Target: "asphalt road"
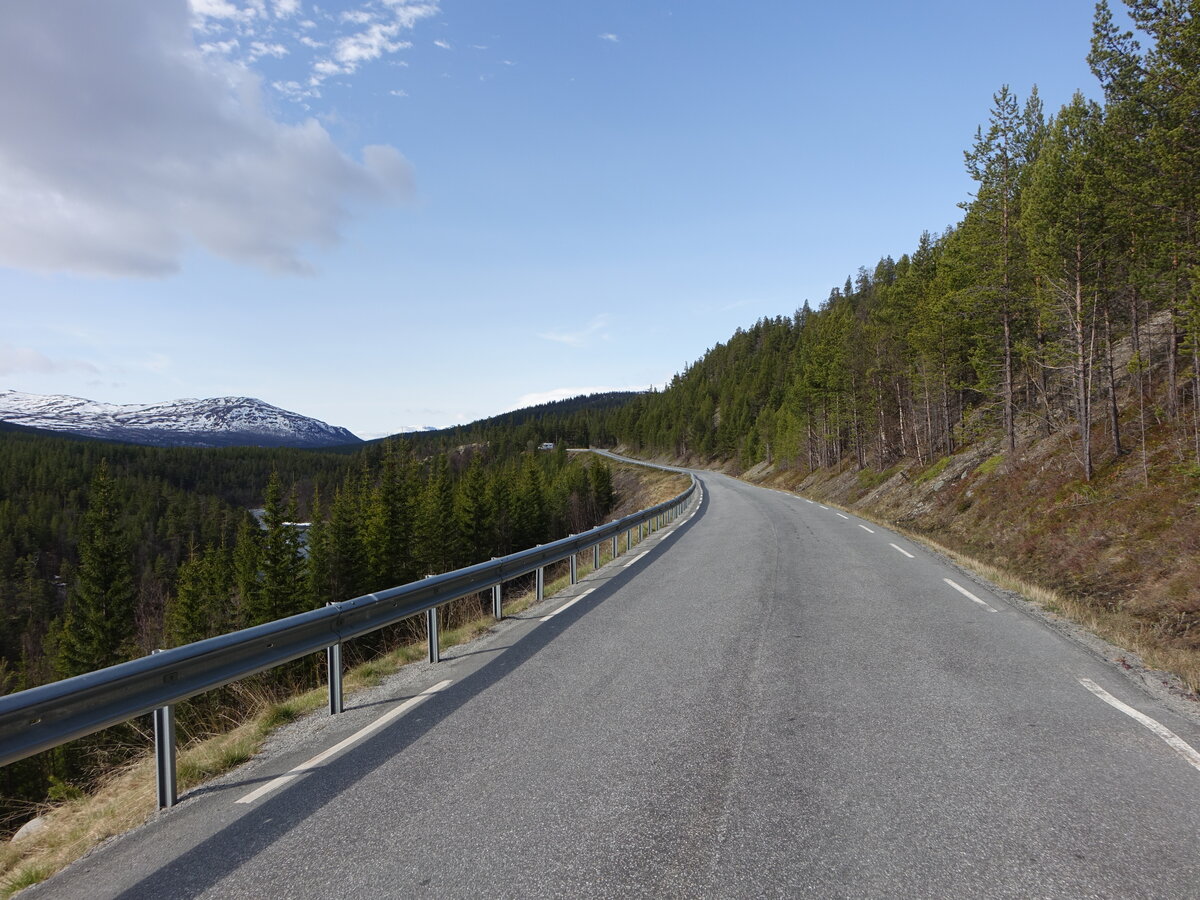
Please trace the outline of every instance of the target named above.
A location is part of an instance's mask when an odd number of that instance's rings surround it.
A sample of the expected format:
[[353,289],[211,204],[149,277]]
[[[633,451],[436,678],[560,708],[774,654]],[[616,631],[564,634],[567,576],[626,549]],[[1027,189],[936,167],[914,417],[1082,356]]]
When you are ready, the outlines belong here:
[[[704,475],[705,495],[695,515],[656,535],[632,563],[624,559],[435,666],[417,665],[339,717],[318,717],[297,727],[271,752],[30,892],[33,897],[279,897],[1200,897],[1200,770],[1178,741],[1200,749],[1200,727],[1126,678],[1114,665],[915,544],[844,513],[715,475]],[[271,781],[421,693],[442,685],[375,732],[277,787]],[[1101,698],[1104,690],[1176,734],[1176,744]],[[541,618],[586,592],[548,621]]]

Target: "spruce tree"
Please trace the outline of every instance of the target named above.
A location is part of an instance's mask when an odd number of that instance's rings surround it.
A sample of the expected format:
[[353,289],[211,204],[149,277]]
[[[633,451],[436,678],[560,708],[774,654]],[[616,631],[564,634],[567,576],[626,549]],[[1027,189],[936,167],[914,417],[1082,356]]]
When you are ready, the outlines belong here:
[[137,594],[132,569],[132,551],[123,531],[107,460],[102,460],[97,468],[88,492],[88,501],[79,548],[80,562],[75,581],[70,590],[58,645],[57,670],[64,677],[82,674],[127,660],[134,655],[135,617]]
[[264,529],[261,561],[262,575],[257,604],[251,611],[251,623],[256,624],[286,617],[302,611],[307,607],[302,556],[299,534],[295,526],[296,506],[294,498],[284,499],[282,485],[277,472],[272,472],[267,488],[263,518]]

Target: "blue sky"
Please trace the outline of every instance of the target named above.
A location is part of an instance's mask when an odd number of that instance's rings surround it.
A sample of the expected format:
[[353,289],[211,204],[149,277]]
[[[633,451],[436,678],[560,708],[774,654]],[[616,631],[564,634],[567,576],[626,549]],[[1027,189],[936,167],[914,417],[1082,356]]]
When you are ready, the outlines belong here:
[[860,266],[912,250],[922,230],[939,231],[956,221],[971,188],[961,160],[1001,83],[1025,97],[1035,82],[1050,113],[1078,89],[1098,93],[1086,65],[1092,0],[977,2],[668,2],[664,0],[368,0],[317,4],[304,0],[9,0],[0,47],[0,387],[126,403],[247,394],[373,437],[413,426],[455,424],[563,394],[658,385],[739,327],[822,300]]

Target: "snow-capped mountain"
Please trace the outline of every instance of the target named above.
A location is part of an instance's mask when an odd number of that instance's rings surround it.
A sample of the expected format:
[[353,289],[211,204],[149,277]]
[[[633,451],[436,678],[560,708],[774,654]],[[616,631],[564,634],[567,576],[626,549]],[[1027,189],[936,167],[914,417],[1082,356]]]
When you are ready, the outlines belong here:
[[248,397],[228,397],[204,399],[185,399],[163,403],[121,405],[104,403],[62,395],[38,395],[9,390],[0,392],[0,421],[46,430],[65,432],[83,436],[158,446],[220,447],[225,446],[287,446],[309,448],[359,443],[360,439],[349,431]]

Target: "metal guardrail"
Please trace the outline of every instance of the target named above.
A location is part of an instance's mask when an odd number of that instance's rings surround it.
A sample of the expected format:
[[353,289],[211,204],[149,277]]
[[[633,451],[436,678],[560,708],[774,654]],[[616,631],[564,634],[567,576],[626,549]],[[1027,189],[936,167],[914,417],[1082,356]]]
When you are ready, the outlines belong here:
[[600,544],[611,540],[614,559],[618,554],[620,534],[626,534],[626,553],[632,545],[632,529],[654,531],[678,516],[698,487],[694,476],[691,485],[673,499],[574,536],[493,560],[260,625],[167,650],[90,673],[0,697],[0,766],[145,714],[154,713],[159,807],[173,806],[176,800],[174,718],[173,704],[314,652],[327,651],[331,714],[342,712],[341,644],[424,612],[428,621],[430,662],[439,662],[438,607],[457,599],[491,589],[495,619],[502,618],[502,584],[533,572],[538,601],[543,598],[545,566],[570,558],[572,583],[576,583],[578,554],[591,548],[598,567]]

